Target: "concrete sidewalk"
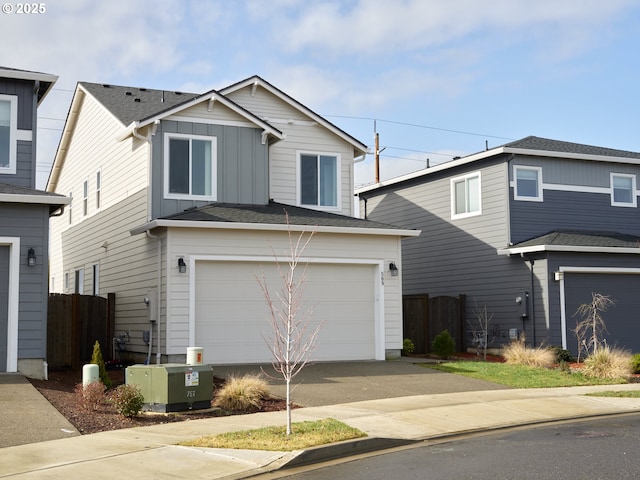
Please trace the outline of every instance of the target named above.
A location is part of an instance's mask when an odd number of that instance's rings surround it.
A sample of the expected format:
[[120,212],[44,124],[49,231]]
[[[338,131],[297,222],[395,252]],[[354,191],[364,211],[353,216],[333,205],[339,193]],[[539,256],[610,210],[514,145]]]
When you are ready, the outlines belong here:
[[319,460],[369,447],[382,448],[404,442],[437,438],[464,433],[561,420],[640,411],[640,399],[588,397],[586,393],[608,390],[640,390],[640,384],[558,388],[554,389],[511,389],[424,395],[379,399],[293,410],[293,422],[326,418],[335,418],[363,431],[373,438],[297,452],[272,452],[178,447],[175,443],[211,434],[285,424],[285,412],[263,413],[189,421],[109,432],[5,448],[0,453],[0,478],[35,479],[66,478],[70,479],[134,477],[138,479],[235,479],[288,466]]

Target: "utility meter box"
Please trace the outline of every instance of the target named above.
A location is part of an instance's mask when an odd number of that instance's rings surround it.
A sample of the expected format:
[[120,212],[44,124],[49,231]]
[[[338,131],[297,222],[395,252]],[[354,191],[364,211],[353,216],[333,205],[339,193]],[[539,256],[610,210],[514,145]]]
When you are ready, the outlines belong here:
[[126,383],[138,386],[144,398],[144,410],[158,412],[172,412],[206,408],[210,408],[213,397],[213,372],[210,365],[160,364],[156,365],[135,365],[125,368]]

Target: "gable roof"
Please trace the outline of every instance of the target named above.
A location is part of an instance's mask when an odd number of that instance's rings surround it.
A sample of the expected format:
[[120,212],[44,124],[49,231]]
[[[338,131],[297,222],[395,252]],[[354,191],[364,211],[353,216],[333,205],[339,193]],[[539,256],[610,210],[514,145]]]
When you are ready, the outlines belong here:
[[38,106],[49,92],[58,79],[58,76],[50,74],[0,66],[0,78],[7,78],[21,80],[28,80],[40,83],[38,91]]
[[636,164],[640,164],[640,153],[594,146],[531,136],[480,152],[446,162],[435,166],[358,189],[355,194],[362,194],[392,185],[419,178],[459,166],[469,164],[484,159],[503,154],[514,154],[569,159]]
[[341,129],[295,99],[257,75],[255,75],[246,79],[226,87],[219,90],[221,94],[227,95],[247,87],[255,88],[259,87],[263,88],[289,105],[298,110],[339,137],[351,144],[357,154],[353,155],[356,157],[366,154],[369,150],[368,146],[353,137]]
[[387,224],[326,212],[293,206],[271,201],[266,205],[231,204],[219,203],[212,203],[202,207],[189,209],[182,212],[154,220],[131,231],[134,235],[159,227],[220,228],[267,230],[284,230],[288,228],[284,212],[288,215],[290,228],[299,230],[309,226],[308,230],[343,233],[365,233],[410,236],[416,236],[420,234],[420,230],[406,230]]
[[498,253],[504,255],[516,255],[539,252],[551,251],[608,253],[633,253],[640,254],[640,237],[614,232],[590,231],[562,230],[555,230],[545,234],[499,250]]

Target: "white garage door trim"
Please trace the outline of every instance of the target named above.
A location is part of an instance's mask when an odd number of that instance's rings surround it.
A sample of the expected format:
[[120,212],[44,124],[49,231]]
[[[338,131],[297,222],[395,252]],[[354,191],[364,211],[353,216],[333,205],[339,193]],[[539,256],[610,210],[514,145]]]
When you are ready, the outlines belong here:
[[20,237],[0,237],[0,245],[5,246],[9,246],[10,250],[9,257],[9,282],[8,303],[7,307],[8,311],[7,340],[7,353],[6,372],[17,372],[18,338],[19,304],[20,264]]
[[[374,342],[375,360],[385,360],[386,356],[385,347],[384,302],[384,261],[379,259],[356,259],[334,258],[312,258],[302,257],[298,260],[303,264],[345,264],[370,265],[376,267],[376,277],[381,280],[374,282],[376,306],[374,308],[375,315],[374,322]],[[217,255],[191,255],[188,260],[189,284],[189,344],[195,347],[196,315],[196,297],[195,292],[196,262],[203,261],[225,261],[273,263],[277,261],[283,263],[288,261],[288,257],[260,256],[239,256]]]
[[621,274],[640,275],[640,268],[590,267],[583,267],[561,266],[556,273],[556,278],[559,279],[560,285],[560,304],[561,322],[562,348],[567,349],[567,327],[564,273],[583,273],[587,274],[591,273],[604,274]]

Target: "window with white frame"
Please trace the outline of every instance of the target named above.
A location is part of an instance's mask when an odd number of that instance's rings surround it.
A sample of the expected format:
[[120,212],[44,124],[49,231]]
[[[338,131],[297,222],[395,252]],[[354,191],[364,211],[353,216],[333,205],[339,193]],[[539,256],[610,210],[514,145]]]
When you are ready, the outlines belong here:
[[475,172],[463,176],[451,179],[451,212],[452,218],[460,218],[477,215],[481,215],[481,176],[480,172]]
[[216,200],[217,192],[217,138],[213,137],[179,134],[165,134],[164,141],[165,175],[165,198],[188,199]]
[[542,167],[535,167],[514,165],[513,169],[514,185],[514,200],[533,201],[543,201],[542,174]]
[[326,154],[303,152],[298,152],[298,201],[300,205],[332,209],[339,209],[340,193],[340,156],[335,154]]
[[101,170],[96,171],[96,191],[95,202],[96,210],[99,210],[101,206]]
[[635,175],[627,174],[611,173],[610,177],[611,181],[611,206],[635,207],[637,206],[636,183],[636,179]]
[[73,197],[73,193],[71,192],[69,192],[69,201],[70,199],[68,206],[68,223],[71,224],[72,224],[72,215]]
[[83,294],[84,292],[84,269],[81,268],[74,271],[74,291],[73,293]]
[[88,206],[88,180],[83,181],[83,216],[87,216]]
[[92,295],[95,295],[94,296],[99,294],[99,264],[93,264],[92,267]]
[[16,159],[17,137],[17,97],[12,95],[0,95],[0,174],[5,173],[12,174],[16,174]]
[[64,274],[64,291],[67,292],[68,292],[69,288],[69,274],[70,273],[66,272]]

